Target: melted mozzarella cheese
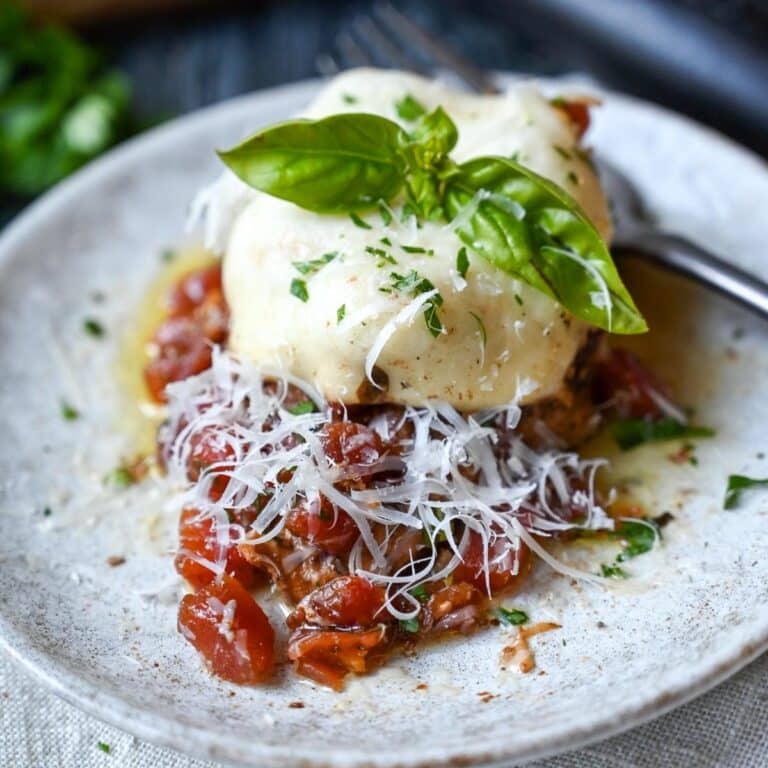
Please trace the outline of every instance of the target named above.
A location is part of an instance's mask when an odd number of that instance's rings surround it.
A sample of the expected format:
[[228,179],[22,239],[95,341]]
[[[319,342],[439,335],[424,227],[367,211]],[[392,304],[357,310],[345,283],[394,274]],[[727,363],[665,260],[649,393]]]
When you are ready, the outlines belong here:
[[[474,410],[512,402],[528,403],[556,393],[589,328],[549,298],[499,270],[472,252],[466,281],[455,270],[460,241],[448,224],[425,222],[419,229],[412,218],[402,222],[398,211],[387,226],[377,212],[366,216],[370,230],[355,225],[348,216],[318,215],[260,193],[254,193],[232,228],[224,263],[224,288],[232,312],[231,349],[246,359],[286,371],[312,382],[328,400],[353,404],[366,401],[372,390],[366,378],[366,357],[376,347],[374,380],[386,386],[383,399],[414,406],[436,398],[462,410]],[[606,239],[610,236],[610,220],[598,182],[589,165],[571,151],[578,142],[571,126],[538,91],[524,85],[499,96],[479,96],[454,92],[435,82],[402,73],[357,70],[337,77],[307,109],[304,116],[315,117],[346,111],[373,112],[398,121],[395,104],[408,93],[430,110],[441,104],[458,126],[459,142],[452,155],[458,161],[489,154],[511,156],[570,191]],[[406,275],[414,270],[432,283],[444,300],[438,313],[445,332],[434,339],[427,328],[423,310],[405,311],[414,299],[414,294],[392,290],[392,273]],[[330,252],[339,255],[311,276],[302,276],[291,263],[312,260]],[[309,298],[304,303],[289,291],[296,278],[305,279]],[[396,264],[383,260],[370,250],[383,248]],[[408,252],[402,248],[423,248],[425,253]]]

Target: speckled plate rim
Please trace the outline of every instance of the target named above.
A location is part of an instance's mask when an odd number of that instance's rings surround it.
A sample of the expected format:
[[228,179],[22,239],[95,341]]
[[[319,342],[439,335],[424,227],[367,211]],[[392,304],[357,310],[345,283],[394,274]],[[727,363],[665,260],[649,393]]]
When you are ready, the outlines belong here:
[[[77,673],[29,645],[24,635],[0,611],[0,649],[14,662],[49,690],[92,716],[143,739],[205,759],[220,760],[243,765],[276,766],[302,765],[317,768],[373,765],[365,750],[342,749],[329,745],[299,755],[293,746],[270,747],[228,736],[225,744],[214,735],[177,720],[147,713],[81,679]],[[732,638],[707,659],[690,670],[671,675],[664,690],[630,702],[622,709],[598,714],[578,725],[567,724],[535,738],[506,743],[503,736],[484,736],[483,743],[467,744],[460,754],[448,756],[443,752],[399,751],[400,759],[390,765],[424,768],[446,764],[499,766],[549,756],[589,744],[641,725],[693,699],[720,684],[768,649],[768,608],[759,611],[747,632]],[[125,169],[154,144],[166,140],[172,135],[226,120],[227,113],[236,113],[254,103],[269,99],[272,111],[287,111],[311,95],[321,81],[309,80],[252,93],[202,110],[159,127],[129,141],[83,169],[34,202],[6,227],[0,239],[0,270],[10,259],[17,244],[49,217],[78,197],[87,197],[89,190],[104,179]],[[664,119],[675,119],[692,133],[705,134],[768,174],[768,166],[762,158],[711,129],[667,109],[622,95],[605,91],[606,99],[631,104]]]

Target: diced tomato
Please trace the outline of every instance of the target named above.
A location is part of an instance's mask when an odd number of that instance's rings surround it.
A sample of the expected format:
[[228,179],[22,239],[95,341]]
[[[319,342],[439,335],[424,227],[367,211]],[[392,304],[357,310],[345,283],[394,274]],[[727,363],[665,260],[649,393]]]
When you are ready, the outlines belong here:
[[364,627],[387,621],[388,617],[382,610],[385,599],[384,590],[360,576],[341,576],[308,594],[287,618],[288,627],[294,628],[307,624],[326,627]]
[[179,281],[168,294],[167,301],[170,317],[178,317],[190,315],[198,307],[203,304],[210,294],[216,292],[221,294],[222,288],[221,267],[218,263],[192,272]]
[[[197,481],[205,470],[215,465],[218,467],[217,471],[224,473],[231,467],[227,462],[234,460],[235,452],[231,442],[227,440],[227,435],[212,427],[208,427],[192,435],[190,439],[190,451],[187,468],[189,480]],[[221,474],[214,478],[209,491],[209,497],[214,501],[219,501],[229,481],[227,474]]]
[[152,397],[158,402],[165,402],[165,387],[170,383],[181,380],[210,368],[212,358],[211,347],[198,324],[190,318],[179,317],[168,320],[160,326],[154,338],[157,352],[145,367],[145,381]]
[[423,610],[421,618],[421,630],[432,633],[459,632],[466,634],[485,623],[487,598],[480,589],[466,582],[455,582],[437,590],[430,595]]
[[310,504],[305,502],[292,510],[285,525],[291,533],[333,555],[347,554],[359,535],[359,529],[350,516],[342,510],[337,508],[327,499],[321,496]]
[[561,98],[552,103],[565,112],[576,130],[577,138],[581,138],[586,132],[590,124],[590,102],[582,100],[569,100]]
[[381,439],[375,431],[364,425],[354,422],[342,421],[332,423],[324,426],[320,434],[320,438],[325,454],[332,463],[338,466],[359,465],[367,465],[376,463],[385,453]]
[[[488,580],[492,594],[497,594],[518,588],[530,569],[530,551],[522,541],[518,543],[519,549],[515,549],[506,538],[499,536],[491,545],[488,552]],[[468,545],[462,554],[463,560],[453,572],[453,582],[466,582],[487,593],[487,588],[484,561],[484,547],[482,538],[479,533],[471,530]],[[517,573],[513,572],[517,560],[518,564]]]
[[275,654],[274,649],[275,639],[274,632],[267,617],[251,595],[234,579],[222,576],[193,594],[186,595],[181,601],[178,619],[178,629],[202,656],[211,672],[219,677],[237,684],[254,684],[264,681],[270,674],[274,666]]
[[[177,572],[196,590],[208,584],[215,579],[216,573],[189,555],[195,555],[201,558],[216,563],[219,559],[219,547],[213,528],[213,520],[208,517],[200,519],[198,510],[186,507],[182,512],[179,525],[179,551],[174,562]],[[234,527],[231,533],[232,541],[223,553],[225,572],[247,588],[253,587],[257,580],[257,571],[241,554],[235,541],[236,531]]]
[[608,406],[621,418],[642,418],[655,419],[665,415],[658,403],[660,397],[669,400],[668,392],[661,382],[628,350],[621,348],[613,348],[596,366],[594,382],[594,396],[597,403]]
[[347,631],[320,629],[300,629],[291,636],[288,647],[288,657],[295,662],[297,673],[338,691],[342,689],[344,677],[350,672],[361,674],[367,671],[371,655],[384,649],[389,641],[385,626],[379,626],[368,630]]

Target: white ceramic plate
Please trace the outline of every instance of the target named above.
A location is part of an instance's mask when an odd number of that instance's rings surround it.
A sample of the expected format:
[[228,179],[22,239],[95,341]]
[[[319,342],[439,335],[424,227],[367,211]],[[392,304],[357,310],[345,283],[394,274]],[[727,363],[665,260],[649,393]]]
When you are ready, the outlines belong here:
[[[631,563],[633,578],[606,590],[570,583],[541,565],[526,591],[513,601],[537,620],[555,619],[563,628],[533,640],[538,669],[526,676],[500,671],[499,654],[508,637],[501,628],[430,648],[412,659],[397,658],[370,678],[353,680],[342,695],[314,687],[285,672],[268,688],[238,689],[207,676],[193,650],[175,633],[175,602],[179,589],[170,558],[175,518],[162,485],[151,482],[127,491],[105,490],[101,477],[134,449],[122,414],[131,408],[115,374],[121,339],[135,325],[143,292],[160,269],[159,250],[180,241],[189,196],[218,170],[213,151],[258,126],[284,118],[306,102],[318,84],[304,83],[241,98],[162,127],[110,154],[44,197],[6,230],[0,246],[0,645],[51,689],[93,714],[137,735],[193,753],[251,766],[423,766],[449,763],[493,765],[561,750],[639,723],[701,692],[745,664],[768,645],[768,526],[765,498],[756,493],[738,511],[721,511],[725,477],[730,471],[766,475],[768,328],[723,302],[665,277],[636,276],[632,284],[657,331],[641,344],[655,349],[656,364],[719,436],[697,447],[698,466],[669,462],[670,447],[644,448],[618,459],[613,474],[634,489],[652,512],[673,511],[663,546]],[[667,111],[610,94],[590,136],[595,146],[634,178],[663,222],[708,244],[741,265],[765,273],[768,218],[760,213],[768,199],[768,172],[758,159],[713,133]],[[109,333],[98,341],[82,333],[83,318],[98,317]],[[83,411],[78,421],[64,421],[59,412],[62,397]],[[127,563],[114,569],[104,562],[108,555],[123,555]]]

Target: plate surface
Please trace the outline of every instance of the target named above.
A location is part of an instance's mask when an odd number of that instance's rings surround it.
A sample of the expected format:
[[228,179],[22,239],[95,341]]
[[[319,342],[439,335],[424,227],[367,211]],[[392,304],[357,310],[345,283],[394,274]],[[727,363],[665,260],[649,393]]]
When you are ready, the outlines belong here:
[[[631,283],[656,330],[640,343],[681,396],[719,435],[696,446],[697,466],[668,460],[673,447],[643,448],[616,459],[612,472],[617,481],[632,487],[651,513],[673,512],[662,546],[631,563],[632,579],[601,587],[573,584],[540,565],[525,592],[511,601],[537,620],[555,620],[563,628],[533,639],[538,669],[526,676],[500,670],[499,655],[509,636],[500,628],[430,648],[413,658],[397,658],[372,677],[352,681],[342,695],[313,687],[285,672],[268,688],[239,689],[207,677],[191,648],[175,632],[175,604],[180,591],[170,557],[176,513],[166,488],[154,481],[123,491],[106,489],[102,477],[135,449],[125,417],[131,407],[116,375],[122,340],[135,327],[143,293],[161,268],[160,251],[179,242],[190,195],[218,171],[212,150],[299,109],[318,87],[313,81],[248,96],[173,122],[113,152],[38,201],[5,232],[0,243],[0,645],[53,690],[84,709],[132,733],[191,753],[251,766],[413,766],[499,763],[559,751],[636,724],[696,695],[741,667],[768,645],[768,504],[757,493],[736,511],[721,511],[726,474],[734,472],[766,476],[768,328],[724,302],[671,279],[633,270]],[[768,171],[756,157],[684,118],[623,97],[608,94],[589,138],[599,151],[634,178],[662,222],[707,244],[743,266],[765,275],[768,218],[758,213],[768,196]],[[86,317],[98,318],[108,331],[104,340],[83,333]],[[78,421],[61,419],[62,399],[82,411]],[[126,557],[120,568],[106,565],[110,554]],[[592,552],[592,569],[604,554]],[[582,553],[565,554],[577,565]]]

